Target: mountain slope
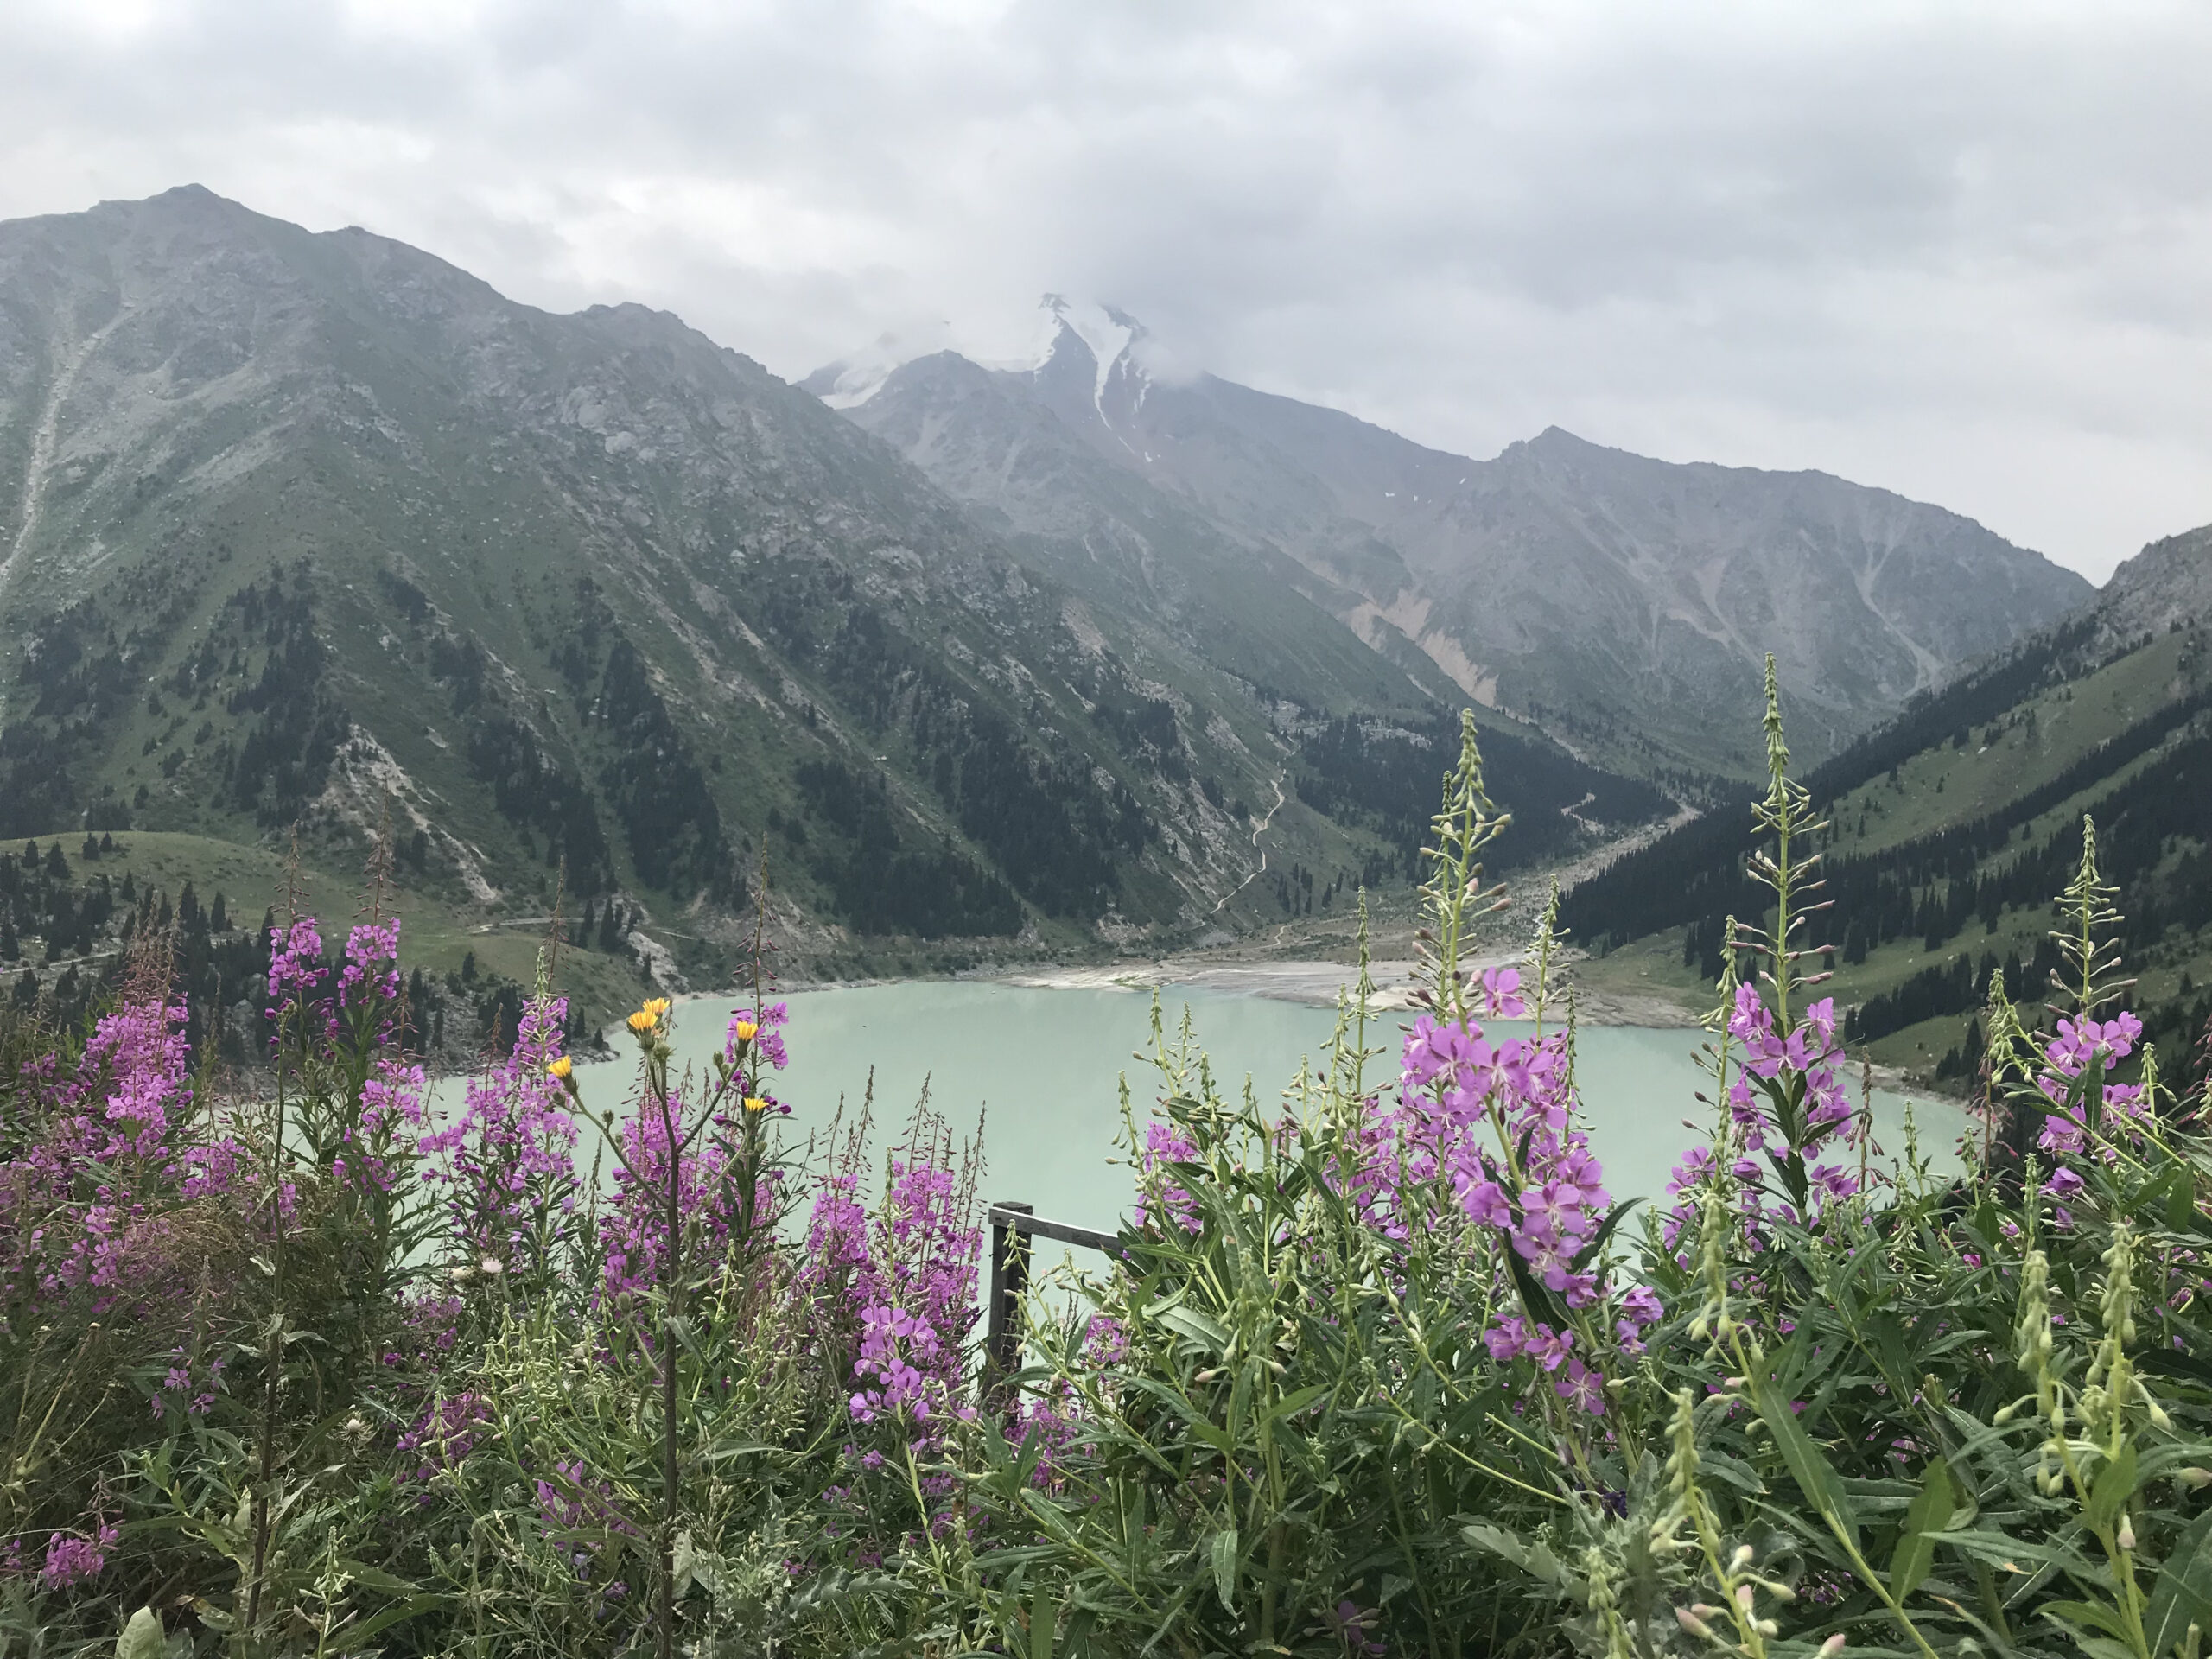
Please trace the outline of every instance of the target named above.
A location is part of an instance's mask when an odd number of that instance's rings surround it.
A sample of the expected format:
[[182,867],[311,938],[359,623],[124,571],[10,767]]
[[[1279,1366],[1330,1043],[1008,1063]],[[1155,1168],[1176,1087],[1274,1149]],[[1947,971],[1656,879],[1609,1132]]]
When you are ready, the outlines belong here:
[[[1555,428],[1485,462],[1429,449],[1350,416],[1205,376],[1181,384],[1152,377],[1134,319],[1047,301],[1059,324],[1048,353],[1033,369],[984,372],[1007,395],[1046,411],[1096,460],[1154,484],[1248,548],[1296,560],[1309,574],[1309,593],[1385,653],[1403,659],[1409,642],[1477,702],[1529,716],[1578,746],[1645,767],[1745,772],[1757,758],[1734,723],[1770,649],[1780,658],[1804,746],[1827,753],[1973,660],[2053,621],[2089,598],[2087,582],[1954,514],[1824,475],[1663,463],[1588,444]],[[975,463],[995,447],[958,424],[982,400],[949,406],[934,394],[950,370],[938,359],[864,381],[830,371],[810,382],[963,499],[1001,500],[1025,492]]]
[[[1185,524],[1160,520],[1151,550],[982,524],[880,440],[671,316],[626,305],[557,317],[517,304],[431,256],[355,229],[317,236],[193,188],[0,229],[0,836],[136,828],[266,842],[299,822],[323,855],[390,823],[402,881],[459,913],[542,914],[557,882],[665,980],[731,971],[766,861],[785,933],[820,961],[856,934],[1030,940],[1038,948],[1255,924],[1276,906],[1249,883],[1255,818],[1300,773],[1300,725],[1356,715],[1385,749],[1433,717],[1425,690],[1306,600]],[[1294,801],[1271,822],[1269,848],[1332,873],[1395,850],[1389,835]],[[1560,809],[1607,792],[1604,778],[1543,745],[1529,855],[1589,838]]]
[[[1962,1080],[1972,1073],[1980,1028],[1969,1023],[1997,968],[2017,996],[2038,1001],[2057,957],[2048,937],[2050,901],[2079,863],[2084,813],[2094,818],[2101,867],[2120,890],[2125,952],[2141,984],[2133,1000],[2164,1054],[2177,1066],[2212,1015],[2202,982],[2212,975],[2212,526],[2151,545],[2120,568],[2091,610],[1966,675],[1810,773],[1807,785],[1832,826],[1823,846],[1840,1003],[1851,1009],[1847,1031],[1886,1061]],[[1566,896],[1561,916],[1580,938],[1613,955],[1598,973],[1688,987],[1719,976],[1726,915],[1751,916],[1758,900],[1741,867],[1752,840],[1747,810],[1722,809],[1627,857]]]

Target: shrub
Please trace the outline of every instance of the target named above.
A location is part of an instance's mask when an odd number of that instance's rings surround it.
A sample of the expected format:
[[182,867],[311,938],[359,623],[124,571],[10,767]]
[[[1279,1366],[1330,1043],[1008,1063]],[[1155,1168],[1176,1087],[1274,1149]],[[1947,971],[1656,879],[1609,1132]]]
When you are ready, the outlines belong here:
[[2063,903],[2050,1009],[2023,1011],[1996,971],[1982,1023],[1989,1081],[1961,1178],[1937,1181],[1911,1132],[1895,1158],[1874,1147],[1820,987],[1818,826],[1789,767],[1770,676],[1758,922],[1728,921],[1708,1046],[1712,1132],[1681,1159],[1660,1214],[1613,1202],[1581,1114],[1554,902],[1517,969],[1467,966],[1471,925],[1503,900],[1480,866],[1506,820],[1489,799],[1471,724],[1433,830],[1416,1018],[1386,1044],[1363,965],[1326,1059],[1276,1103],[1224,1092],[1192,1030],[1153,1027],[1158,1109],[1126,1115],[1135,1201],[1107,1260],[1027,1303],[1024,1366],[976,1374],[976,1160],[923,1104],[873,1177],[868,1114],[792,1142],[773,1089],[785,1011],[755,984],[703,1077],[673,1071],[666,1001],[632,1014],[639,1082],[626,1110],[583,1096],[563,1048],[567,1008],[541,974],[512,1045],[440,1122],[408,1055],[397,923],[374,906],[334,950],[304,915],[271,930],[268,1065],[230,1092],[191,1071],[168,963],[143,942],[117,1005],[75,1038],[8,1030],[0,1244],[1,1640],[42,1653],[1329,1655],[1939,1654],[2196,1656],[2212,1615],[2212,1448],[2202,1300],[2211,1157],[2200,1103],[2177,1098],[2124,1008],[2094,825]]

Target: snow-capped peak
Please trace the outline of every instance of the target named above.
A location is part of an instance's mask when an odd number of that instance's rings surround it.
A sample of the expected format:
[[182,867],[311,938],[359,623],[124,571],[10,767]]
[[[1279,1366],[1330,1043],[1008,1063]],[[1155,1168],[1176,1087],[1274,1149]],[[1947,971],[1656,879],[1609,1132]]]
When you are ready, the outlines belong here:
[[1116,307],[1072,301],[1055,293],[1044,296],[1039,312],[1048,334],[1046,347],[1031,371],[1040,372],[1055,356],[1063,338],[1071,334],[1091,356],[1094,367],[1093,404],[1101,423],[1111,429],[1113,423],[1106,413],[1105,397],[1108,387],[1117,372],[1136,383],[1136,401],[1141,404],[1150,381],[1135,349],[1146,334],[1141,323]]

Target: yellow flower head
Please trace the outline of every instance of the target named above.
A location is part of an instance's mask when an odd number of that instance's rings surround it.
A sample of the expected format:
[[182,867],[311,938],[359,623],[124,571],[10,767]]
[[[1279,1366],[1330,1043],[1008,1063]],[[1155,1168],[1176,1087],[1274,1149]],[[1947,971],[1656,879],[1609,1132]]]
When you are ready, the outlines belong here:
[[643,1005],[643,1011],[652,1014],[657,1021],[666,1014],[670,1007],[670,1001],[664,997],[650,1000]]
[[741,1018],[734,1022],[731,1030],[736,1044],[741,1047],[750,1044],[758,1033],[758,1025],[754,1020]]
[[746,1096],[743,1100],[744,1109],[750,1113],[756,1113],[764,1110],[769,1103],[764,1098],[758,1096]]
[[554,1079],[565,1082],[570,1077],[573,1069],[573,1060],[569,1057],[564,1055],[552,1061],[548,1067],[548,1073]]
[[642,1035],[651,1033],[658,1024],[658,1017],[647,1009],[642,1008],[627,1017],[627,1024],[633,1032]]

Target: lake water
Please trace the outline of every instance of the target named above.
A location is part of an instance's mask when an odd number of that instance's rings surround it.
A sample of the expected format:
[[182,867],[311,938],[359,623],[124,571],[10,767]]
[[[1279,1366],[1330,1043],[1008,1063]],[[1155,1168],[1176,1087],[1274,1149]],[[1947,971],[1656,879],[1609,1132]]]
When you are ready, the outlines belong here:
[[[1116,1164],[1120,1079],[1126,1076],[1141,1123],[1159,1093],[1157,1071],[1131,1054],[1148,1043],[1150,995],[1115,988],[1040,989],[975,982],[921,982],[788,993],[790,1067],[773,1082],[774,1092],[794,1109],[786,1130],[798,1135],[829,1122],[842,1096],[851,1113],[874,1071],[876,1154],[899,1132],[926,1080],[934,1104],[959,1132],[985,1116],[985,1199],[1027,1201],[1042,1216],[1109,1230],[1116,1226],[1130,1193],[1130,1170]],[[1680,1151],[1703,1137],[1709,1114],[1693,1096],[1710,1084],[1694,1059],[1704,1034],[1690,1029],[1587,1027],[1578,1032],[1576,1077],[1595,1146],[1616,1198],[1658,1195]],[[1170,987],[1160,994],[1171,1035],[1186,1006],[1224,1094],[1233,1094],[1249,1075],[1264,1103],[1293,1082],[1304,1058],[1322,1067],[1334,1023],[1333,1010],[1259,997]],[[707,1054],[721,1042],[730,1002],[705,997],[683,999],[676,1008],[675,1051],[708,1073]],[[1955,1104],[1914,1096],[1922,1145],[1940,1169],[1952,1167],[1964,1117]],[[621,1100],[633,1085],[635,1063],[628,1058],[577,1066],[577,1080],[594,1107]],[[1370,1085],[1395,1078],[1399,1027],[1412,1016],[1397,1011],[1376,1016],[1369,1043],[1390,1053],[1370,1066]],[[1880,1145],[1901,1152],[1904,1097],[1878,1092],[1873,1103]],[[1499,1020],[1496,1034],[1529,1029]]]

